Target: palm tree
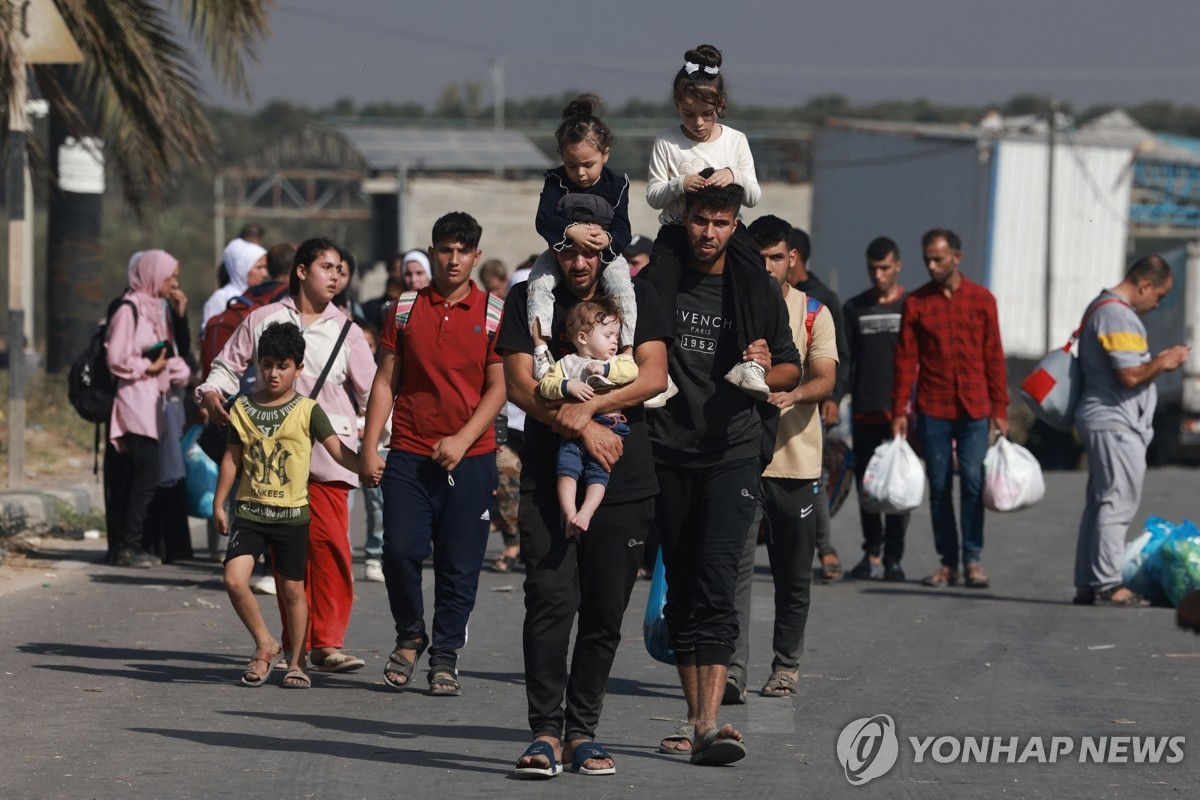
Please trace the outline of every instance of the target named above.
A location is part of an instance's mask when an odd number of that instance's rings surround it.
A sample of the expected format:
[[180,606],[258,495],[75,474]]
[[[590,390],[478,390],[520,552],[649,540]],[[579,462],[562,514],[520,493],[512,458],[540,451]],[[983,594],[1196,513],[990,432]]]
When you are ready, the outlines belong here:
[[[150,214],[166,179],[177,168],[205,163],[213,151],[213,134],[201,104],[204,93],[197,77],[198,64],[188,45],[201,50],[218,78],[230,90],[249,97],[245,66],[256,44],[268,34],[268,14],[276,0],[53,0],[85,58],[81,66],[66,71],[39,64],[30,69],[52,112],[75,136],[95,135],[105,141],[108,159],[115,167],[127,199],[138,214]],[[5,26],[0,26],[0,93],[7,97],[13,86],[15,62]],[[3,111],[6,132],[8,106]]]
[[[206,165],[214,151],[214,135],[202,104],[204,93],[198,78],[200,52],[227,89],[250,98],[245,66],[255,47],[268,33],[268,14],[276,0],[53,0],[85,59],[76,67],[36,65],[29,69],[51,111],[51,137],[49,159],[30,138],[30,151],[36,163],[55,163],[58,145],[67,137],[95,136],[105,143],[105,161],[112,165],[130,207],[142,220],[155,216],[167,179],[180,168]],[[47,304],[47,366],[53,371],[67,366],[90,339],[97,319],[109,299],[104,295],[103,258],[99,244],[100,196],[53,191],[51,197],[48,278],[53,301]],[[4,26],[0,24],[0,93],[9,97],[18,68]],[[7,132],[8,103],[4,103],[2,132]],[[71,301],[63,300],[61,287],[70,287]]]

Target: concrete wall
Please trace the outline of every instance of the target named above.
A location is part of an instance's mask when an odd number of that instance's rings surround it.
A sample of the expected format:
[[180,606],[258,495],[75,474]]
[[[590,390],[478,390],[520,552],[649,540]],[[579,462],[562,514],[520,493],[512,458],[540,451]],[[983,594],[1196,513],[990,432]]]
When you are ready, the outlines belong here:
[[871,239],[886,235],[898,243],[905,266],[900,282],[911,290],[929,280],[921,260],[919,238],[928,229],[947,226],[961,237],[964,249],[963,272],[973,280],[982,281],[987,250],[988,164],[981,161],[974,141],[926,139],[843,129],[819,129],[816,134],[813,153],[813,271],[845,300],[868,287],[864,252]]
[[[515,181],[486,177],[416,178],[409,180],[409,216],[401,240],[406,248],[427,247],[431,229],[436,219],[448,211],[458,210],[473,214],[485,229],[481,247],[485,258],[501,258],[510,268],[531,254],[543,250],[545,245],[534,228],[534,219],[543,182],[539,179]],[[810,185],[764,184],[762,200],[757,207],[743,211],[747,222],[765,214],[774,214],[806,229],[810,223],[812,191]],[[654,237],[658,229],[657,212],[645,203],[645,181],[633,181],[631,185],[630,214],[633,232]],[[358,291],[360,298],[370,298],[382,293],[384,277],[382,268],[366,270]]]

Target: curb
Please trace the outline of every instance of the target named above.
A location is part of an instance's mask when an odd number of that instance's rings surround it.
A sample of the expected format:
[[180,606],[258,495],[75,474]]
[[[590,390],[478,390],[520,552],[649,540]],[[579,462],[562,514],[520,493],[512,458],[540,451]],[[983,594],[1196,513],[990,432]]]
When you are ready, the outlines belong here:
[[0,491],[0,524],[7,526],[10,521],[23,520],[25,526],[51,525],[59,521],[61,506],[66,507],[80,513],[103,509],[103,485],[98,483],[94,487],[78,484],[53,488]]

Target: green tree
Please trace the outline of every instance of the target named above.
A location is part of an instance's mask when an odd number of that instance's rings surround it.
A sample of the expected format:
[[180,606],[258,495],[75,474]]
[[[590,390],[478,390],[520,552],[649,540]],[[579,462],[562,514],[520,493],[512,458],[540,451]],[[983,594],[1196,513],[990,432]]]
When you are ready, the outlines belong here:
[[[75,136],[96,135],[106,142],[106,157],[114,166],[131,207],[140,214],[152,213],[170,174],[182,166],[203,164],[212,156],[216,140],[201,102],[204,93],[198,79],[199,63],[191,48],[198,49],[227,89],[249,98],[245,61],[268,32],[268,14],[276,0],[53,0],[85,58],[79,68],[64,70],[38,64],[29,69],[52,111]],[[0,26],[0,94],[9,96],[19,69],[7,26]],[[7,130],[7,107],[5,103],[3,129]]]

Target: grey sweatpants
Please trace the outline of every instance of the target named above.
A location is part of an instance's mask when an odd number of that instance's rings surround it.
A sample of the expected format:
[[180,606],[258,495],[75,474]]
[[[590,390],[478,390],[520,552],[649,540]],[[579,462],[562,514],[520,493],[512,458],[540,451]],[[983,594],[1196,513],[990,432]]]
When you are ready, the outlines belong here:
[[1139,507],[1146,466],[1148,439],[1130,429],[1091,429],[1080,423],[1078,427],[1088,458],[1088,479],[1084,511],[1079,526],[1075,564],[1075,585],[1077,589],[1105,590],[1121,584],[1121,569],[1128,529]]

